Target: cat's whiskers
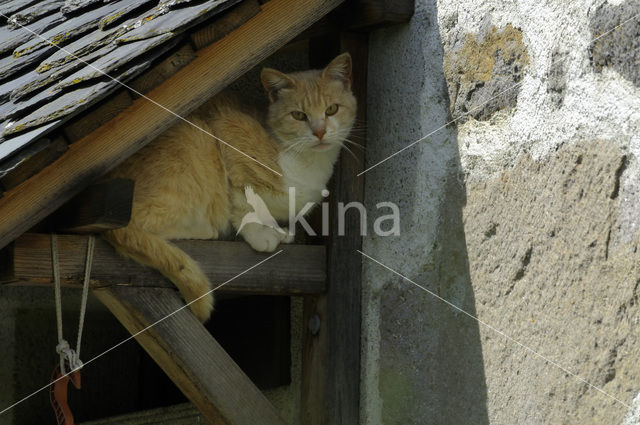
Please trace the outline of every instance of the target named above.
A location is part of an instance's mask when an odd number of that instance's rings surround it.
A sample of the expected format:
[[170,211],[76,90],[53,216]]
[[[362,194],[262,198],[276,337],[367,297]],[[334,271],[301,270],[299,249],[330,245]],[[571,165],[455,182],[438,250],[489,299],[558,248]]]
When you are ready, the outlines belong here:
[[353,157],[356,161],[356,162],[360,163],[360,160],[350,148],[349,150],[349,147],[342,143],[340,143],[341,147],[342,147],[348,151]]
[[294,149],[295,147],[300,145],[304,143],[306,140],[306,138],[301,138],[299,139],[290,145],[284,150],[283,149],[282,153],[285,153],[291,150],[294,152],[298,152],[299,150]]
[[363,150],[366,150],[366,148],[360,144],[349,139],[345,138],[344,137],[343,141],[348,143],[359,148]]

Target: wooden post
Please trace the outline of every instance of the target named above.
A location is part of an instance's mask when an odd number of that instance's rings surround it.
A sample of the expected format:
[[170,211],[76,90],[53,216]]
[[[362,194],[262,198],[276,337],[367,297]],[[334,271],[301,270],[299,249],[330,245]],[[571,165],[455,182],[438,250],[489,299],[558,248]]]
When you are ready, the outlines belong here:
[[[345,218],[345,235],[338,235],[338,214],[331,215],[331,235],[327,242],[327,268],[328,284],[327,295],[305,299],[304,318],[306,328],[303,341],[303,355],[301,423],[305,425],[351,425],[359,423],[360,380],[361,277],[361,257],[356,250],[361,248],[360,222],[358,214],[351,211]],[[312,60],[320,59],[325,65],[328,59],[313,56],[319,52],[329,52],[329,56],[337,55],[338,50],[349,51],[353,60],[353,90],[358,100],[358,121],[365,122],[366,114],[367,34],[346,33],[339,40],[330,38],[311,42]],[[346,203],[354,201],[362,202],[364,194],[364,179],[356,176],[364,167],[364,155],[362,150],[353,150],[360,159],[356,160],[346,152],[342,153],[333,179],[332,200]],[[361,143],[364,147],[364,136]]]

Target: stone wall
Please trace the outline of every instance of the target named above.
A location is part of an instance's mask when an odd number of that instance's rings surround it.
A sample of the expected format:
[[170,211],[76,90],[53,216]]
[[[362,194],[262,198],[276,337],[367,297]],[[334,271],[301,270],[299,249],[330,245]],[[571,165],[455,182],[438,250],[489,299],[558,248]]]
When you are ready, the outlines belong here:
[[367,167],[426,135],[430,136],[364,174],[368,208],[382,201],[397,202],[401,212],[401,236],[364,238],[363,252],[405,276],[406,280],[368,259],[363,260],[364,290],[362,404],[363,425],[453,424],[640,424],[640,183],[640,3],[633,0],[581,0],[571,1],[418,0],[411,23],[374,32],[370,42]]

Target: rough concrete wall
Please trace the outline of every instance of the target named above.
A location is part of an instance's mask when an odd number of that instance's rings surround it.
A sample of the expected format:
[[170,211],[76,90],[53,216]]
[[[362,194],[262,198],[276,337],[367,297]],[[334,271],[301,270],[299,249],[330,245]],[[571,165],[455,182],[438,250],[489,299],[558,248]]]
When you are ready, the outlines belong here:
[[385,200],[398,203],[401,213],[401,237],[366,237],[363,251],[466,312],[468,316],[370,261],[364,261],[363,375],[362,424],[640,424],[640,265],[638,215],[640,208],[640,66],[640,3],[630,0],[533,1],[417,0],[415,16],[409,24],[377,31],[371,36],[367,161],[369,166],[454,119],[458,120],[365,174],[368,209]]

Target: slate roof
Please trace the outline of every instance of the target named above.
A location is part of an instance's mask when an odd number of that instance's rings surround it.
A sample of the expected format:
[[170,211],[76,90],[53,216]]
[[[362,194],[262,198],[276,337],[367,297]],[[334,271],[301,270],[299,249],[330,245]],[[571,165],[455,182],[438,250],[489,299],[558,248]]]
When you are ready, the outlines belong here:
[[34,143],[69,119],[113,93],[121,85],[108,76],[125,83],[145,70],[159,57],[175,46],[186,30],[212,17],[240,1],[236,0],[0,0],[0,178],[38,148],[39,143]]

